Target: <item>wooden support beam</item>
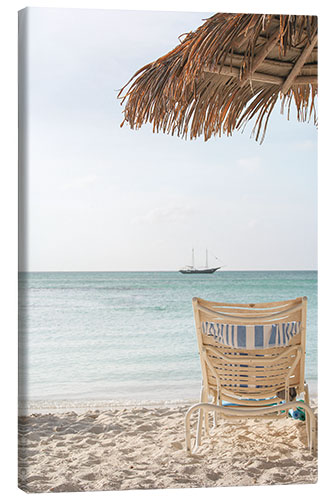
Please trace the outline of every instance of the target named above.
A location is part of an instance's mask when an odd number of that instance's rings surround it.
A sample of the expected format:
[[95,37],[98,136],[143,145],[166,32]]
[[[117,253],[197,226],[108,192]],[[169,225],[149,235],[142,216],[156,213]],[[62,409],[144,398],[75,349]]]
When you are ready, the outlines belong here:
[[[281,77],[273,75],[262,73],[256,72],[252,74],[251,79],[253,81],[271,84],[282,86],[285,80],[285,79]],[[235,67],[225,66],[216,70],[209,69],[205,69],[205,73],[231,77],[239,79],[240,68]],[[317,76],[305,75],[296,78],[293,83],[298,85],[317,84]]]
[[252,76],[256,70],[264,60],[276,44],[278,37],[279,39],[280,31],[278,28],[274,33],[261,48],[258,53],[254,58],[252,64],[251,71],[246,72],[240,82],[240,87],[243,87]]
[[[207,73],[209,73],[237,78],[239,79],[240,72],[240,68],[227,66],[222,67],[215,70],[209,69],[203,70]],[[266,83],[270,83],[279,85],[283,84],[284,78],[280,77],[257,72],[252,75],[252,80]]]
[[311,53],[316,44],[318,39],[318,35],[315,35],[311,43],[306,46],[298,59],[295,64],[282,86],[281,91],[284,95],[288,92],[293,83],[303,66],[305,62]]
[[302,75],[304,76],[299,76],[294,80],[293,85],[301,85],[312,84],[316,84],[318,83],[318,79],[317,75]]
[[[271,67],[274,72],[282,72],[281,76],[286,78],[293,67],[293,63],[285,61],[272,58],[266,57],[262,63],[266,67]],[[233,53],[231,58],[229,54],[225,59],[224,66],[230,66],[241,67],[244,61],[244,57],[245,56]],[[306,71],[310,74],[317,74],[318,67],[316,62],[305,63],[302,68],[302,72]]]

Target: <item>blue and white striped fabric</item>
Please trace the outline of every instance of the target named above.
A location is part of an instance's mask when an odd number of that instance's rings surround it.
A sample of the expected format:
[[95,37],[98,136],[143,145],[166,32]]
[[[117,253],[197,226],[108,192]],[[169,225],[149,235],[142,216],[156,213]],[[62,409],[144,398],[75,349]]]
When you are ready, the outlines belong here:
[[203,334],[213,337],[216,341],[228,347],[250,349],[262,349],[287,346],[292,338],[300,332],[300,322],[293,322],[264,325],[238,325],[209,322],[202,322],[202,330]]

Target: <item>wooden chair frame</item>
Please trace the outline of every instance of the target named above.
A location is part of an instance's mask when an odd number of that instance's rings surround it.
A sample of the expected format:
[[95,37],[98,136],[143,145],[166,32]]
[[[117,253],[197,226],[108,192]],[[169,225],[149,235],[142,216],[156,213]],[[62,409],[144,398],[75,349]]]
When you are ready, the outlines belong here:
[[[301,297],[291,300],[267,303],[247,304],[234,304],[210,302],[196,297],[192,299],[202,374],[202,384],[200,402],[190,407],[185,416],[185,427],[186,449],[189,454],[192,450],[191,445],[190,418],[195,411],[199,410],[195,447],[196,450],[201,444],[202,430],[204,421],[206,434],[209,435],[209,412],[213,411],[213,422],[216,427],[218,413],[227,419],[252,418],[286,418],[290,409],[302,408],[306,415],[306,426],[309,450],[313,450],[315,441],[315,416],[309,404],[309,391],[304,379],[305,359],[307,297]],[[243,349],[225,346],[203,332],[202,325],[205,321],[212,322],[220,322],[231,325],[267,325],[297,321],[300,325],[299,333],[292,338],[287,346],[256,349]],[[290,388],[295,388],[296,396],[295,400],[289,401]],[[226,402],[235,406],[222,406],[222,401]],[[296,401],[297,397],[301,398],[305,401]]]

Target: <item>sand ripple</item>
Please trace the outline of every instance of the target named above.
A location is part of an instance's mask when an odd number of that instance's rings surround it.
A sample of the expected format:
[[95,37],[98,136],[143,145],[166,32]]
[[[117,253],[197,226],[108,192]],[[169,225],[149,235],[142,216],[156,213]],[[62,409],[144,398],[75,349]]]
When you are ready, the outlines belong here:
[[187,456],[184,449],[184,417],[187,407],[173,408],[136,408],[105,411],[91,411],[79,416],[74,412],[60,414],[37,414],[19,418],[19,487],[29,492],[113,490],[155,488],[205,487],[241,485],[313,483],[317,481],[317,456],[311,455],[306,446],[305,424],[291,419],[275,421],[246,420],[235,422],[220,420],[210,439],[204,436],[202,446],[196,455]]

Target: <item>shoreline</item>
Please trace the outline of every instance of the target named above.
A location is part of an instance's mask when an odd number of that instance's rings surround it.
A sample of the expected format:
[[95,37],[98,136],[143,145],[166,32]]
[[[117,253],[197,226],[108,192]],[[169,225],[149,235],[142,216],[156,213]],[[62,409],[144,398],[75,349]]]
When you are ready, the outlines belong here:
[[31,416],[37,414],[59,414],[73,412],[79,415],[92,411],[97,411],[102,412],[115,410],[148,408],[152,409],[159,408],[176,408],[184,406],[189,407],[198,402],[198,399],[184,399],[175,401],[159,400],[127,401],[103,401],[99,400],[81,401],[64,401],[36,402],[30,403],[28,407],[24,406],[18,406],[18,416]]
[[[82,414],[88,411],[109,411],[114,409],[137,408],[176,408],[180,406],[189,406],[199,402],[200,386],[197,392],[198,396],[189,398],[167,399],[119,400],[97,400],[92,399],[88,400],[32,400],[27,402],[19,401],[18,406],[18,417],[36,414],[59,413],[74,412],[78,414]],[[308,380],[310,399],[318,399],[318,380]]]
[[[184,417],[189,405],[184,405],[173,407],[138,407],[116,408],[102,411],[94,409],[81,414],[73,412],[47,413],[19,417],[19,487],[27,492],[88,491],[198,487],[237,486],[316,483],[317,479],[317,452],[311,454],[307,447],[305,422],[290,418],[275,420],[245,419],[229,420],[219,419],[217,428],[211,430],[211,437],[203,436],[202,445],[192,456],[185,453]],[[196,416],[192,417],[192,437],[194,437]],[[312,397],[311,406],[317,414],[316,400]]]

